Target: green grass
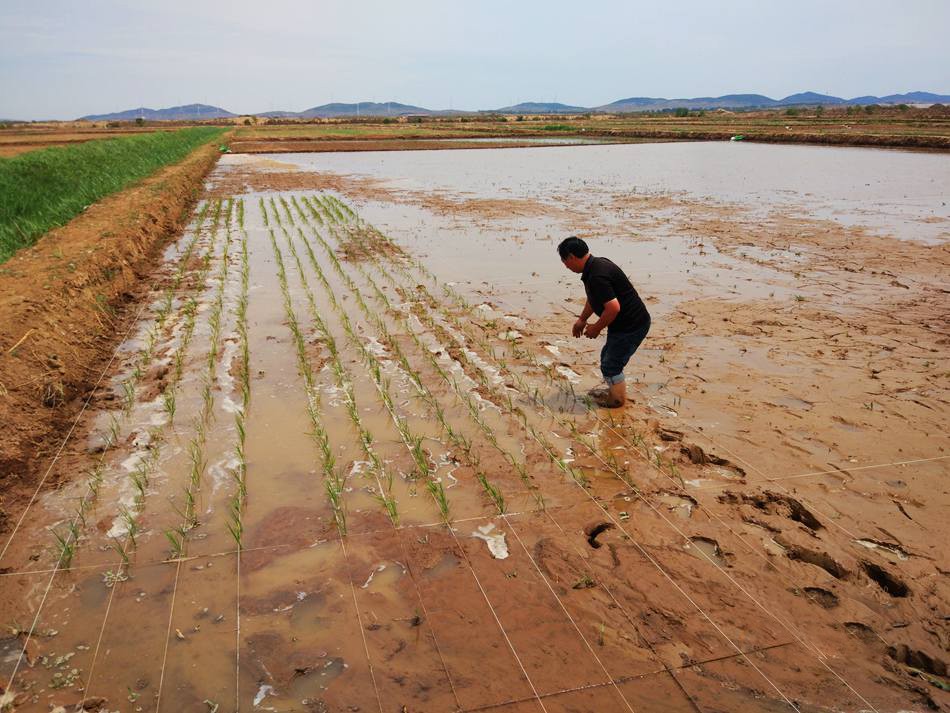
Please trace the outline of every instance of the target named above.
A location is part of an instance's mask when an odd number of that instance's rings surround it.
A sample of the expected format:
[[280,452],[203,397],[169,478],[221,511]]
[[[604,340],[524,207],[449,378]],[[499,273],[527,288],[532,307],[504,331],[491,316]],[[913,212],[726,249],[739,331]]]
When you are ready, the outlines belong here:
[[196,148],[219,137],[226,129],[198,127],[169,132],[157,132],[120,138],[91,141],[76,146],[56,147],[34,151],[10,158],[0,158],[0,263],[6,262],[18,249],[31,245],[50,229],[65,224],[89,205],[150,175],[163,166],[180,161]]

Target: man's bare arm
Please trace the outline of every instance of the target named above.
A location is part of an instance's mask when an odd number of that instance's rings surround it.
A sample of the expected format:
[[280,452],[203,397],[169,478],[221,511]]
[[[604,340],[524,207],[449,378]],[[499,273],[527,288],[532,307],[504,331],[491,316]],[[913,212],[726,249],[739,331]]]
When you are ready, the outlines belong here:
[[598,336],[601,331],[612,323],[620,313],[620,304],[618,299],[614,298],[604,304],[603,311],[598,321],[586,327],[584,331],[585,335],[592,339]]

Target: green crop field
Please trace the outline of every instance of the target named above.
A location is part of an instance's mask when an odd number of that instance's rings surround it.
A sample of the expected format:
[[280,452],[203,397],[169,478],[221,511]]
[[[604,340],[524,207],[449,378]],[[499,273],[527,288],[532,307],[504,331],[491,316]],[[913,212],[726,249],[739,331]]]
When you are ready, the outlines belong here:
[[46,232],[69,221],[87,206],[148,176],[164,166],[181,160],[196,148],[221,136],[225,128],[198,127],[169,132],[158,132],[121,138],[92,141],[75,146],[57,147],[34,151],[10,158],[0,158],[0,263],[6,262],[17,250],[31,245]]

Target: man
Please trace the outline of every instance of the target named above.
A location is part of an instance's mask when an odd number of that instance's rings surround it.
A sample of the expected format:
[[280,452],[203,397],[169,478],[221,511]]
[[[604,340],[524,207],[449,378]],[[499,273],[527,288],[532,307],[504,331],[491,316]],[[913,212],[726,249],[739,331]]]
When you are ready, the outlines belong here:
[[[642,300],[623,271],[607,258],[592,256],[585,241],[573,236],[562,241],[558,247],[558,252],[565,267],[575,273],[579,273],[584,284],[587,299],[579,319],[574,323],[572,331],[574,338],[583,335],[593,340],[607,327],[607,338],[601,352],[601,371],[607,386],[606,391],[592,390],[591,394],[602,407],[616,408],[626,404],[626,388],[623,370],[648,333],[651,323],[651,318]],[[595,313],[600,319],[588,325],[588,319]]]

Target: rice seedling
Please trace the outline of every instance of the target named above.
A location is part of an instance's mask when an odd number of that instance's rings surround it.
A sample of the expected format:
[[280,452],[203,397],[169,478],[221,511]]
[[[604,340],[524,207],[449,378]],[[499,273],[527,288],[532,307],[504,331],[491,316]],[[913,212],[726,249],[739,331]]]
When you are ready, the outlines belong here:
[[226,527],[237,545],[240,549],[242,543],[243,529],[241,514],[241,502],[238,498],[230,502],[229,511],[229,519],[226,523]]
[[118,443],[118,439],[121,427],[118,419],[114,414],[110,414],[109,426],[107,443],[107,447],[111,448]]
[[[213,411],[214,399],[212,385],[210,380],[205,382],[202,392],[203,408],[202,414],[205,421],[208,421],[213,415]],[[213,371],[213,363],[209,368]]]
[[191,484],[196,487],[200,484],[201,478],[206,466],[203,455],[202,439],[196,438],[189,443],[190,479]]
[[125,524],[127,537],[133,549],[137,546],[137,542],[136,537],[139,531],[139,526],[134,514],[125,507],[120,507],[120,516]]
[[162,395],[164,409],[169,418],[170,423],[174,421],[176,410],[176,394],[174,386],[168,385]]
[[171,547],[171,552],[170,559],[178,559],[183,558],[186,539],[184,534],[178,530],[165,530],[164,534]]
[[399,527],[399,515],[395,499],[386,494],[377,495],[377,501],[383,506],[386,511],[388,516],[395,527]]
[[75,554],[77,543],[74,537],[71,528],[68,532],[64,533],[54,529],[52,532],[57,544],[59,552],[59,566],[66,569],[70,568],[72,560]]
[[146,491],[148,483],[147,475],[143,467],[141,462],[129,476],[135,490],[135,501],[137,506],[141,508],[144,503]]
[[126,379],[121,382],[121,385],[123,397],[123,407],[126,412],[131,411],[135,401],[135,385],[134,381],[130,379]]
[[113,536],[111,547],[119,554],[123,567],[127,567],[130,561],[128,553],[124,543]]
[[449,504],[442,482],[436,479],[427,480],[426,487],[436,502],[443,520],[448,523],[450,519]]
[[197,527],[199,523],[197,515],[197,509],[194,488],[186,488],[185,493],[185,505],[184,516],[185,528],[189,530]]

